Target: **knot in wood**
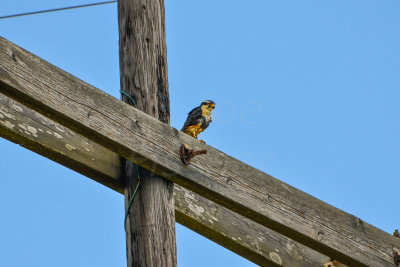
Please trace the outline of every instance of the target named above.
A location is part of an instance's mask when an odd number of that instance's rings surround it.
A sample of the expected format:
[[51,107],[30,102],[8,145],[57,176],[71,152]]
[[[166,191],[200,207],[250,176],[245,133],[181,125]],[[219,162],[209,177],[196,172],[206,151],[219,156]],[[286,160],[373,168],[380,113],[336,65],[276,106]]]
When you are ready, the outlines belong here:
[[184,144],[182,144],[180,148],[180,156],[183,163],[187,166],[189,165],[191,161],[194,156],[203,154],[207,154],[207,150],[199,150],[197,151],[189,149],[188,145]]

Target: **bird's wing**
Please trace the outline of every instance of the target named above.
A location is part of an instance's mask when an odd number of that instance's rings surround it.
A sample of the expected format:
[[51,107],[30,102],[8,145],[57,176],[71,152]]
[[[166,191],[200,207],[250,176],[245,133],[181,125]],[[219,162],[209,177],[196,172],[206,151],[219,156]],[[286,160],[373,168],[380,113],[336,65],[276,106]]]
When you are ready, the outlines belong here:
[[188,117],[182,129],[183,130],[188,127],[192,125],[197,125],[202,122],[202,112],[201,107],[196,107],[198,108],[195,108],[191,111],[188,113]]

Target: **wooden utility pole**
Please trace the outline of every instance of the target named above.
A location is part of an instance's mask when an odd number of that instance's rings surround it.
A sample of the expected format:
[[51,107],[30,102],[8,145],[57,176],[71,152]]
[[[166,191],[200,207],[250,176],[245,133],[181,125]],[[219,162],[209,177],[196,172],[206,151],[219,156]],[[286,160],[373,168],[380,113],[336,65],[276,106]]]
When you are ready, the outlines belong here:
[[[118,0],[119,42],[120,74],[121,90],[130,95],[136,103],[137,108],[169,125],[170,116],[168,82],[164,0]],[[145,169],[138,167],[141,180],[141,184],[130,210],[126,225],[127,266],[177,266],[174,204],[173,191],[173,183]],[[138,177],[136,165],[125,159],[122,163],[122,172],[126,181],[125,196],[125,202],[127,207],[138,181]],[[123,94],[122,100],[133,105],[130,99]],[[140,130],[140,125],[136,125],[134,130]]]

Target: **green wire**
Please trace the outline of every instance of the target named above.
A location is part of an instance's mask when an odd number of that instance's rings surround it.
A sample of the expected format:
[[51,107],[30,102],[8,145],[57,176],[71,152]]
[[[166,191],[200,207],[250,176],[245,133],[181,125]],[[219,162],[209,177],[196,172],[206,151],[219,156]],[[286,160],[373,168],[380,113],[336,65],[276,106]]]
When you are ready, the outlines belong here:
[[135,197],[137,191],[140,185],[140,178],[138,165],[136,163],[138,178],[138,182],[136,187],[133,193],[127,208],[126,211],[124,221],[124,227],[126,230],[126,223],[127,217],[129,213],[131,205]]
[[[138,181],[137,185],[132,195],[125,213],[124,224],[124,229],[126,229],[126,223],[127,217],[130,211],[130,208],[132,204],[138,190],[140,185],[140,181],[139,166],[136,164],[137,169]],[[137,106],[135,102],[131,96],[125,92],[120,90],[120,92],[128,97],[132,102],[137,109]]]
[[137,107],[136,103],[130,95],[125,92],[120,90],[120,92],[128,97],[133,103],[135,107],[136,109]]

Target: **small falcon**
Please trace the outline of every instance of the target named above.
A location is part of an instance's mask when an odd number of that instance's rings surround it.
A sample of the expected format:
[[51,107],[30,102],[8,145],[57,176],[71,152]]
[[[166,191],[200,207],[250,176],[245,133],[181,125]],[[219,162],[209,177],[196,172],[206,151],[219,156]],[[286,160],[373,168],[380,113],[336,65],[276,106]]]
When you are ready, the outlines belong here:
[[210,100],[205,100],[207,101],[202,102],[200,106],[195,108],[191,111],[188,113],[188,117],[181,131],[197,139],[197,136],[207,128],[212,120],[212,111],[213,111],[215,107],[215,103],[214,102]]

